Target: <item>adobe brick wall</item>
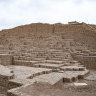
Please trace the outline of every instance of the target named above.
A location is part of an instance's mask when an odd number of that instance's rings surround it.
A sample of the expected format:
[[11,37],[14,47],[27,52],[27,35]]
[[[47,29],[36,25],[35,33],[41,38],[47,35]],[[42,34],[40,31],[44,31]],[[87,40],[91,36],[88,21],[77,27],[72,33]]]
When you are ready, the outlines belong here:
[[8,84],[10,79],[14,78],[14,75],[9,76],[5,76],[0,74],[0,86],[2,86],[8,88]]
[[0,54],[0,59],[1,63],[0,61],[1,64],[6,66],[7,65],[12,65],[13,61],[13,56],[8,54]]
[[54,27],[54,32],[85,32],[86,31],[84,27],[83,28],[82,24],[72,25],[65,24],[67,25],[61,24],[55,24]]
[[15,88],[22,86],[22,84],[16,82],[8,81],[8,85],[7,86],[8,90]]
[[[69,39],[70,39],[70,38],[78,41],[79,39],[79,42],[83,42],[85,45],[86,47],[86,45],[96,48],[96,44],[95,41],[96,43],[95,35],[96,37],[96,32],[93,31],[95,30],[89,30],[89,26],[85,26],[88,24],[77,24],[73,25],[69,24],[46,24],[38,23],[35,23],[27,25],[17,27],[12,29],[4,30],[0,32],[0,44],[3,45],[7,45],[3,47],[7,50],[18,50],[23,47],[28,47],[25,49],[29,49],[28,48],[36,46],[37,47],[43,47],[43,45],[47,47],[49,46],[47,46],[46,42],[48,42],[44,38],[49,37],[56,36],[58,35],[61,40],[63,35],[65,37],[63,38]],[[48,38],[49,42],[48,40],[49,43],[48,44],[52,43],[51,42]],[[56,39],[53,43],[54,44],[56,40],[57,43]],[[57,39],[59,38],[57,37],[56,37]],[[42,42],[41,43],[41,44],[38,43]],[[29,47],[27,46],[30,45]],[[44,45],[45,43],[46,45]]]
[[72,57],[76,60],[78,61],[85,66],[90,69],[96,69],[96,56],[86,56],[80,55],[76,53],[72,53]]
[[13,62],[14,65],[24,66],[28,66],[32,67],[33,65],[34,64],[39,63],[41,62],[35,61],[31,62],[33,61],[20,60],[14,60],[14,64]]
[[0,86],[8,88],[8,84],[9,80],[14,78],[14,73],[12,73],[12,71],[5,67],[6,66],[0,65]]
[[96,69],[96,56],[83,56],[83,63],[87,68]]

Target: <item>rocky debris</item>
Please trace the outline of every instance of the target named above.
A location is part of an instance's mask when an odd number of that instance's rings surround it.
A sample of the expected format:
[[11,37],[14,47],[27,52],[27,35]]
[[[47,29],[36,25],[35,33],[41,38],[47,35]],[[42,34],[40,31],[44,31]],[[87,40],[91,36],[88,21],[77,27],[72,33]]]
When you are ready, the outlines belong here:
[[88,88],[88,84],[84,83],[74,83],[74,87],[77,88]]

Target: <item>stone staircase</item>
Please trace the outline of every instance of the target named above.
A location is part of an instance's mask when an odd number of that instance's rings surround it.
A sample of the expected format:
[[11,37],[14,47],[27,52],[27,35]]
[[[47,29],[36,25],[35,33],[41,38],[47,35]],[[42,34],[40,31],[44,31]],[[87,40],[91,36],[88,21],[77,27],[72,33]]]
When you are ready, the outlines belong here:
[[26,54],[22,54],[18,56],[14,56],[15,59],[18,60],[27,60],[25,61],[38,60],[36,61],[41,60],[61,60],[61,61],[65,59],[69,59],[70,58],[71,60],[71,55],[69,53],[65,52],[62,51],[64,50],[56,50],[52,51],[54,50],[51,51],[49,48],[49,50],[41,51],[42,50],[36,51],[34,51],[29,54],[25,53]]
[[[10,79],[8,82],[8,87],[9,89],[22,86],[28,84],[33,84],[35,82],[46,82],[52,85],[57,85],[64,82],[73,82],[79,79],[80,78],[84,78],[84,76],[90,72],[83,66],[81,65],[80,64],[78,61],[74,61],[72,57],[71,58],[71,54],[67,52],[63,52],[62,50],[50,50],[46,51],[46,50],[41,51],[43,50],[35,51],[37,50],[33,51],[31,51],[33,52],[29,54],[27,53],[25,53],[21,54],[21,57],[24,57],[19,60],[18,59],[14,59],[14,64],[12,65],[6,65],[6,67],[10,69],[10,71],[11,69],[14,75],[14,78]],[[33,54],[37,54],[34,56],[37,56],[38,57],[35,57],[36,58],[42,58],[42,56],[49,56],[49,57],[51,56],[51,58],[46,59],[45,57],[44,60],[34,60],[34,58],[33,58],[31,59],[23,59],[29,56],[31,57],[31,54],[35,53]],[[54,60],[53,57],[54,55],[56,59],[57,58],[59,59]],[[54,79],[51,77],[54,76]],[[39,57],[38,56],[38,55],[39,53]],[[52,56],[50,55],[52,54]],[[62,58],[63,56],[63,60]]]

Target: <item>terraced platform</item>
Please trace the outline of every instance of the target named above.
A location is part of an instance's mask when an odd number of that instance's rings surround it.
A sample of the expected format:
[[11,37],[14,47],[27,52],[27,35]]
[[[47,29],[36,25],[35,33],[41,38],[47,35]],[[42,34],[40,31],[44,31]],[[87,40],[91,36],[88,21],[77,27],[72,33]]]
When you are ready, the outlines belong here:
[[[78,23],[74,24],[46,24],[38,23],[22,26],[7,30],[2,30],[0,33],[0,60],[0,64],[4,65],[0,67],[0,85],[5,87],[5,85],[8,90],[8,96],[34,96],[34,94],[24,93],[24,90],[29,87],[32,88],[33,85],[38,83],[38,82],[42,83],[40,82],[46,83],[51,86],[56,86],[66,82],[74,82],[84,78],[89,72],[86,68],[85,64],[86,66],[86,62],[90,68],[91,65],[95,65],[91,68],[95,67],[96,69],[96,57],[93,53],[95,52],[91,51],[96,49],[96,38],[95,40],[96,34],[96,30],[94,30],[96,26],[90,25],[83,22],[81,23],[76,22]],[[93,58],[92,59],[93,54],[95,57]],[[85,79],[88,79],[92,77],[89,77]],[[84,58],[85,56],[85,60],[84,62]],[[47,96],[45,95],[43,94],[43,96]],[[93,62],[92,63],[92,64],[89,63]],[[83,64],[85,65],[80,65]]]
[[[22,88],[22,86],[24,86],[40,82],[47,83],[52,86],[56,86],[61,84],[65,82],[74,82],[78,80],[78,79],[82,79],[90,72],[84,67],[80,67],[77,63],[77,67],[75,63],[75,66],[72,65],[70,66],[66,65],[68,66],[66,66],[60,62],[60,64],[57,64],[57,61],[56,64],[53,64],[53,61],[51,65],[51,63],[47,63],[33,64],[33,67],[23,66],[12,65],[6,66],[11,70],[13,70],[14,74],[14,78],[10,80],[9,79],[8,87],[10,90],[8,94],[12,92],[10,91],[15,89],[14,88],[18,87]],[[63,67],[64,69],[64,70],[62,69]],[[68,70],[65,70],[66,69]],[[73,69],[75,70],[72,70]],[[84,70],[81,70],[82,69]],[[18,91],[18,88],[17,89]]]
[[44,63],[38,63],[40,64],[35,64],[32,66],[36,67],[45,68],[56,69],[60,69],[58,68],[64,66],[64,64],[56,64]]
[[[52,69],[41,68],[37,68],[24,66],[14,66],[10,65],[12,66],[7,66],[8,68],[14,71],[14,76],[15,74],[14,79],[9,80],[9,86],[8,84],[9,88],[13,87],[11,88],[16,87],[15,85],[17,84],[17,86],[21,85],[30,83],[32,81],[27,79],[30,77],[34,77],[39,75],[46,74],[52,72]],[[10,85],[14,84],[13,85],[13,86]]]
[[[53,70],[48,68],[49,69],[45,68],[40,68],[32,67],[18,66],[14,65],[16,66],[8,66],[8,68],[11,68],[9,69],[14,70],[15,78],[10,80],[9,79],[9,84],[8,86],[10,90],[8,92],[8,96],[12,96],[10,95],[15,96],[17,94],[18,94],[18,96],[22,96],[22,95],[25,96],[27,95],[25,94],[21,94],[20,93],[19,95],[21,89],[22,91],[22,87],[25,88],[27,88],[27,86],[37,83],[41,83],[39,82],[43,83],[42,82],[46,84],[46,83],[52,86],[57,86],[65,82],[69,82],[69,83],[77,81],[77,80],[82,78],[83,80],[84,76],[86,76],[89,72],[89,71],[85,69],[86,70],[76,71],[72,71],[74,70],[69,71],[65,71],[57,70],[57,72],[54,72],[54,68]],[[15,93],[13,92],[19,92],[19,93],[13,94]],[[17,87],[19,88],[14,88]]]

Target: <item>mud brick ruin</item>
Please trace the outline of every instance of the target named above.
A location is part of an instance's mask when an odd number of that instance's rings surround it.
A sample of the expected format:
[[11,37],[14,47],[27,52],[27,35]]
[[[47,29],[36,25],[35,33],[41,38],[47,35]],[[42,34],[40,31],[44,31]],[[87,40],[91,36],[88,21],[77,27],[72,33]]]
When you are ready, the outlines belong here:
[[74,21],[76,22],[70,22],[67,24],[63,24],[59,23],[55,24],[49,24],[35,23],[27,25],[19,26],[12,29],[8,29],[0,31],[0,86],[6,90],[7,90],[7,96],[34,96],[33,94],[29,95],[28,92],[24,92],[24,89],[28,91],[27,88],[31,88],[33,85],[38,83],[39,82],[53,86],[57,86],[65,82],[74,82],[80,80],[78,79],[82,79],[89,74],[89,70],[92,69],[96,69],[96,25],[87,24],[83,22],[81,23]]

